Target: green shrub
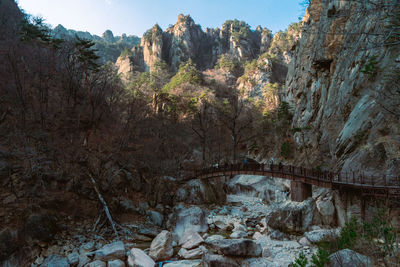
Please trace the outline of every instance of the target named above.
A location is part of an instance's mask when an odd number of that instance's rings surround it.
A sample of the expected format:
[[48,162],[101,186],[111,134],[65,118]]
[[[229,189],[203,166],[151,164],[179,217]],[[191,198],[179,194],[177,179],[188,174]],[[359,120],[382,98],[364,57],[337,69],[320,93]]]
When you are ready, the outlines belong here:
[[292,267],[306,267],[308,263],[308,259],[306,257],[302,251],[292,264]]
[[224,24],[223,26],[227,27],[231,26],[232,28],[232,36],[234,40],[238,42],[241,40],[248,40],[251,36],[251,32],[252,34],[250,27],[246,22],[235,19],[236,20],[227,20]]
[[304,127],[294,127],[290,129],[290,132],[293,134],[297,132],[302,132],[304,130],[311,130],[311,126],[308,126]]
[[[343,228],[338,238],[334,241],[326,241],[318,244],[318,251],[312,256],[311,267],[323,267],[329,263],[329,255],[343,249],[350,249],[358,252],[362,254],[377,255],[383,257],[386,255],[394,255],[399,249],[397,245],[398,239],[396,231],[390,223],[390,216],[386,209],[378,208],[371,221],[360,223],[356,218],[352,218]],[[306,266],[307,263],[304,255],[300,254],[293,264],[294,267],[302,266]]]
[[146,31],[143,36],[146,42],[150,42],[154,40],[156,38],[161,36],[162,35],[162,31],[161,27],[157,24],[155,24],[152,28]]
[[216,69],[220,69],[231,72],[231,73],[235,74],[240,72],[242,67],[241,64],[238,59],[228,54],[223,54],[218,60],[215,66]]
[[375,239],[383,240],[383,249],[386,254],[391,254],[395,248],[396,244],[397,233],[389,221],[389,217],[388,213],[385,209],[379,208],[376,213],[371,222],[363,222],[362,226],[363,232],[363,238],[364,238],[371,242]]
[[291,108],[288,102],[282,101],[279,106],[278,109],[278,118],[281,119],[290,119],[291,115]]
[[196,84],[201,84],[202,82],[201,72],[198,71],[191,60],[188,60],[190,61],[181,64],[179,68],[179,70],[177,74],[171,78],[170,82],[168,83],[164,86],[162,92],[167,93],[179,86],[185,83]]
[[338,250],[345,249],[345,248],[352,249],[355,244],[359,236],[358,232],[360,228],[360,226],[356,218],[352,218],[343,228],[337,240],[337,244]]
[[363,73],[369,76],[369,80],[373,80],[376,76],[378,72],[377,62],[378,64],[377,57],[375,56],[371,56],[367,61],[364,66],[362,70],[359,70]]
[[289,158],[292,154],[293,150],[292,152],[292,147],[290,143],[288,142],[284,142],[281,146],[281,150],[280,154],[285,158]]
[[133,56],[132,55],[132,51],[128,48],[126,48],[122,51],[120,56],[125,59],[126,58]]
[[367,133],[366,131],[359,131],[354,135],[355,143],[357,146],[361,145]]
[[327,250],[320,248],[319,248],[316,254],[312,255],[311,266],[312,267],[323,267],[330,262],[329,257],[329,253]]

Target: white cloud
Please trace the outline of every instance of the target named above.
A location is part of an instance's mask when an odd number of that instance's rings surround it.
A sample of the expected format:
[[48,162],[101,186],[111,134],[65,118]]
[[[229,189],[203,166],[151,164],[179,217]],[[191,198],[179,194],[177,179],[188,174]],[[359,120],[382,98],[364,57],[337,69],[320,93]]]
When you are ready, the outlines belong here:
[[114,4],[116,1],[117,0],[105,0],[106,3],[110,5]]

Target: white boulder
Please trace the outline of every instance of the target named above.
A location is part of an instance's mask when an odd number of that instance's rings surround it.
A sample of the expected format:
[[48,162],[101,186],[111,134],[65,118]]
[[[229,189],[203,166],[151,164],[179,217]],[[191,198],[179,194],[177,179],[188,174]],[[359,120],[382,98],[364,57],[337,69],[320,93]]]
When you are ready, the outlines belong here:
[[172,234],[168,231],[167,230],[163,230],[160,234],[158,234],[154,240],[152,242],[150,248],[149,256],[156,261],[165,260],[170,259],[173,255]]
[[154,267],[156,263],[155,264],[154,260],[149,257],[145,252],[141,250],[136,248],[132,248],[128,257],[128,261],[127,262],[129,267]]

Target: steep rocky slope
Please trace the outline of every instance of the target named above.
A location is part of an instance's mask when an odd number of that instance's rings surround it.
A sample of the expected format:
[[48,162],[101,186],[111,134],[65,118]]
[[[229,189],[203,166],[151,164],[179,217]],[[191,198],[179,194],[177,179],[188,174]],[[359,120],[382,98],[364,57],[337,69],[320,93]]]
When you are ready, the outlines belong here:
[[290,24],[286,31],[281,31],[276,33],[271,40],[265,42],[261,49],[262,54],[256,59],[249,64],[246,65],[244,75],[239,78],[237,83],[238,89],[242,91],[246,97],[252,97],[257,99],[270,100],[265,99],[266,95],[271,93],[271,87],[274,91],[273,93],[275,100],[271,108],[275,108],[278,103],[277,95],[285,81],[288,70],[288,65],[293,56],[293,48],[296,41],[300,38],[301,32],[302,22]]
[[392,97],[398,88],[399,48],[395,46],[388,47],[384,44],[389,24],[386,15],[393,18],[397,1],[329,1],[313,0],[305,15],[302,36],[296,46],[294,57],[290,65],[286,83],[287,88],[286,97],[294,109],[294,116],[292,126],[294,130],[293,138],[300,154],[295,157],[296,164],[302,164],[355,171],[361,170],[374,174],[395,175],[400,171],[400,132],[398,110]]
[[140,45],[132,48],[132,55],[129,59],[132,66],[136,66],[132,70],[148,70],[156,60],[164,60],[170,67],[174,73],[178,70],[180,63],[192,59],[198,68],[202,70],[212,68],[222,54],[230,54],[241,60],[252,60],[258,57],[262,53],[269,49],[272,39],[272,33],[267,29],[259,26],[255,31],[251,30],[249,25],[242,21],[234,20],[229,20],[225,22],[221,28],[202,30],[200,26],[196,24],[188,14],[187,16],[180,14],[176,24],[163,31],[157,24],[143,35]]

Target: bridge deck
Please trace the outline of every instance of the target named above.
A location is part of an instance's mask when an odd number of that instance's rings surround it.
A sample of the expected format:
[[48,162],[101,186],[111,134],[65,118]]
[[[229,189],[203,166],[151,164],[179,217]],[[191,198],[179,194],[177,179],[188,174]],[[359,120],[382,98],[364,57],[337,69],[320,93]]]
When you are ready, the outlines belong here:
[[226,176],[232,176],[241,174],[254,175],[271,176],[277,178],[285,179],[326,188],[342,190],[356,190],[365,195],[380,196],[384,196],[390,198],[400,198],[400,179],[392,177],[369,177],[354,173],[337,173],[307,169],[300,167],[279,165],[251,164],[246,165],[239,164],[227,165],[219,167],[213,167],[191,172],[194,173],[183,181],[195,179],[209,179]]

